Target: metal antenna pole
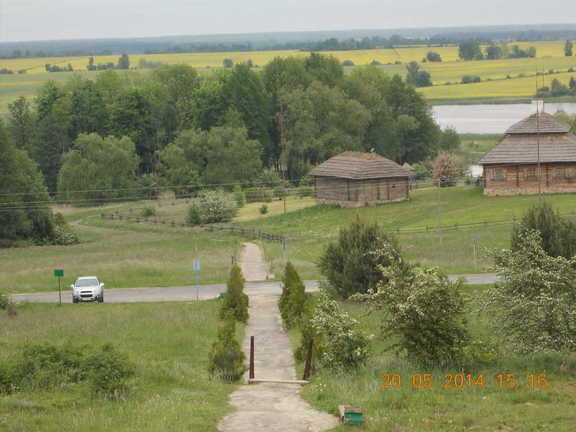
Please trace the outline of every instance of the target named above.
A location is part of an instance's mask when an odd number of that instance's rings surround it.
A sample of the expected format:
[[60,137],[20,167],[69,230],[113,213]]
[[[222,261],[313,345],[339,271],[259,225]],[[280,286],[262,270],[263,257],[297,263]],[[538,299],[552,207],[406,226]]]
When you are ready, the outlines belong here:
[[541,199],[542,196],[541,183],[541,172],[540,149],[540,114],[538,100],[537,103],[537,135],[536,133],[537,141],[537,166],[538,188],[538,193]]

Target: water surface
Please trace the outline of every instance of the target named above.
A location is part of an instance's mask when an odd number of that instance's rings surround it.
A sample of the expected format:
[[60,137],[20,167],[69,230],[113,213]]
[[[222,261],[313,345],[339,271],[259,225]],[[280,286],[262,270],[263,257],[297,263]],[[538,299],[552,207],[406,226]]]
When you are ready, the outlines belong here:
[[[499,134],[503,134],[510,126],[536,112],[536,103],[530,104],[505,104],[499,105],[493,104],[471,105],[451,105],[433,106],[433,113],[435,119],[442,128],[449,127],[454,127],[458,133]],[[544,110],[551,114],[561,111],[571,114],[576,114],[576,103],[548,103],[544,105]]]

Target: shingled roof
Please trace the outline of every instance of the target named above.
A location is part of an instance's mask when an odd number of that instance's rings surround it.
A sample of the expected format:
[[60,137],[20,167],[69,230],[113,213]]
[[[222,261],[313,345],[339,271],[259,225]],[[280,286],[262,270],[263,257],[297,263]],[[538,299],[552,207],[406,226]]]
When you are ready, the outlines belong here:
[[557,119],[553,115],[543,112],[539,113],[535,113],[513,125],[506,131],[506,134],[540,134],[563,133],[569,133],[570,127]]
[[569,127],[548,113],[538,113],[532,115],[509,128],[506,132],[507,136],[493,149],[489,152],[478,162],[482,165],[493,164],[535,164],[538,160],[542,163],[563,162],[576,162],[576,136],[569,134]]
[[411,175],[410,171],[394,162],[380,155],[373,153],[349,152],[345,152],[329,159],[315,168],[311,173],[312,176],[321,177],[334,177],[358,180],[384,178],[408,177]]

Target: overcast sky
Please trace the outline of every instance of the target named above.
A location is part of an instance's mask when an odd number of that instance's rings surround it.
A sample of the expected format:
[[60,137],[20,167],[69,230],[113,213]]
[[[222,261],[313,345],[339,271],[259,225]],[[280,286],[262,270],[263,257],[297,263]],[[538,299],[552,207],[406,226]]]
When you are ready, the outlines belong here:
[[244,33],[286,31],[369,29],[479,25],[554,23],[576,23],[576,8],[571,0],[536,1],[532,0],[482,0],[478,1],[462,0],[0,0],[0,41],[46,40],[63,39],[127,37],[197,34]]

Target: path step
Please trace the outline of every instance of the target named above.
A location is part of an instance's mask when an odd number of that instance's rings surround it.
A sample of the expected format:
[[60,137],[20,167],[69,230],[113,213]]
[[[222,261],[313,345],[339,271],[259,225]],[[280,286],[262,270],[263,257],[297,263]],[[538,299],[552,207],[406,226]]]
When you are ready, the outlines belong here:
[[304,385],[309,383],[309,381],[305,380],[292,380],[270,379],[249,379],[248,382],[249,384],[266,383],[290,384],[295,384]]

